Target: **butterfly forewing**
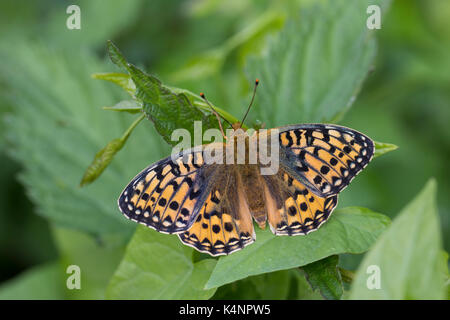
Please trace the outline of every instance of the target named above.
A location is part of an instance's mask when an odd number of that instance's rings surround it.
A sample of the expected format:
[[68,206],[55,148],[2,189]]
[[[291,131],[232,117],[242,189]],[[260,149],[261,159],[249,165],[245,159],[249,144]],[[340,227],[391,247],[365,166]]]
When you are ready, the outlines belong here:
[[280,128],[280,143],[281,153],[280,163],[293,177],[306,185],[312,192],[321,197],[328,197],[337,194],[348,185],[351,181],[372,159],[374,152],[374,143],[370,138],[354,130],[340,126],[334,125],[313,124],[284,127]]
[[123,214],[130,219],[162,232],[169,233],[177,233],[187,230],[193,223],[202,205],[212,186],[210,182],[216,172],[216,167],[204,164],[202,151],[189,153],[185,158],[181,155],[174,161],[169,157],[147,168],[134,178],[122,193],[118,201],[119,207]]

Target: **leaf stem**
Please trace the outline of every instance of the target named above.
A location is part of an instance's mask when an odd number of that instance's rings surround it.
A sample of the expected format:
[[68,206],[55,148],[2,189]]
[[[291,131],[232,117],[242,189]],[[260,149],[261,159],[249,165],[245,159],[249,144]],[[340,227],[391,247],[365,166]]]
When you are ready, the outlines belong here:
[[145,114],[141,114],[130,126],[122,136],[121,139],[124,140],[128,139],[128,138],[131,133],[140,122],[145,118]]

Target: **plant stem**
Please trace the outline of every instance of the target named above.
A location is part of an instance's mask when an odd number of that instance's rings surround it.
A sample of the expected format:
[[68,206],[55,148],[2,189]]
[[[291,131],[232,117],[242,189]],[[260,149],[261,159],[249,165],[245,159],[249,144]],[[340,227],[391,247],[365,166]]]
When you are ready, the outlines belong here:
[[145,114],[141,114],[130,126],[126,131],[121,138],[121,140],[126,140],[137,125],[145,118]]

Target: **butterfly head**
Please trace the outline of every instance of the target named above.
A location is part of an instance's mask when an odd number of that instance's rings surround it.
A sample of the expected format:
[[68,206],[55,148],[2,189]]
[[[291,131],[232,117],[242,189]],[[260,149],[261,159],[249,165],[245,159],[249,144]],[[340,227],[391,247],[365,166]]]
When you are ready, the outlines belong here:
[[242,126],[245,120],[254,101],[256,93],[256,90],[259,84],[259,79],[256,79],[255,82],[253,93],[251,100],[251,101],[243,118],[240,122],[238,121],[232,124],[225,118],[218,113],[205,97],[204,93],[200,93],[201,98],[205,100],[206,103],[210,108],[213,113],[216,117],[218,121],[220,129],[224,138],[227,139],[227,138],[224,132],[220,118],[223,118],[231,126],[234,131],[236,131],[240,129],[244,131],[244,132],[248,130],[242,127]]

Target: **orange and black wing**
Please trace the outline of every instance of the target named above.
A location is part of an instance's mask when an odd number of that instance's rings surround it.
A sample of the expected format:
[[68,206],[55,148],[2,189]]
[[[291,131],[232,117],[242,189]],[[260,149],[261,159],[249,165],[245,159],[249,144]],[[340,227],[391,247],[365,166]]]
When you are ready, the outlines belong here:
[[181,241],[186,244],[193,247],[202,252],[215,256],[228,254],[241,249],[255,241],[255,235],[251,215],[244,197],[243,192],[240,187],[239,177],[235,171],[223,166],[221,175],[217,176],[212,189],[199,212],[193,225],[185,232],[178,235]]
[[295,235],[306,234],[319,228],[330,216],[337,204],[337,195],[326,197],[321,197],[309,191],[307,187],[282,168],[281,167],[276,175],[269,175],[263,176],[264,186],[264,193],[270,228],[275,235]]
[[194,151],[183,156],[181,153],[175,160],[169,157],[154,164],[145,169],[132,180],[119,197],[118,204],[121,211],[127,218],[164,233],[179,233],[189,229],[194,222],[207,197],[210,192],[216,171],[216,167],[205,164],[203,151]]
[[295,179],[300,181],[313,192],[320,197],[328,197],[337,194],[348,185],[351,181],[372,159],[375,149],[373,141],[366,136],[354,130],[342,126],[323,124],[304,124],[279,128],[280,154],[280,165]]

